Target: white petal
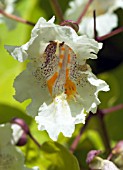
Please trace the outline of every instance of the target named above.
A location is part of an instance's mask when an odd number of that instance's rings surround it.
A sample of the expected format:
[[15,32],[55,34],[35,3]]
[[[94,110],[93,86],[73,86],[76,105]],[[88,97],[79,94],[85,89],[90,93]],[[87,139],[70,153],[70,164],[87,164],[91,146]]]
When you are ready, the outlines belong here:
[[104,160],[103,163],[103,165],[102,170],[120,170],[120,169],[116,167],[114,163],[108,160]]
[[28,43],[25,43],[27,44],[20,46],[22,47],[14,46],[10,46],[6,45],[4,46],[11,55],[17,60],[21,62],[22,62],[27,59],[27,55],[28,56],[26,52],[26,51],[28,47]]
[[94,94],[94,98],[95,98],[93,102],[92,103],[91,109],[90,112],[91,110],[94,114],[95,113],[97,109],[97,105],[101,102],[100,101],[98,98],[98,93],[101,91],[106,91],[106,92],[110,90],[109,85],[106,85],[108,84],[104,81],[100,79],[97,79],[97,77],[91,73],[88,75],[88,80],[92,86],[93,85],[95,88],[95,92],[92,94]]
[[[73,49],[80,61],[83,59],[94,58],[96,58],[96,55],[99,50],[99,48],[98,43],[94,40],[90,39],[85,36],[78,36],[76,32],[71,28],[66,26],[62,27],[64,26],[55,25],[55,24],[51,22],[47,22],[42,18],[40,18],[38,22],[34,28],[33,29],[32,33],[33,43],[30,43],[30,46],[28,50],[29,58],[33,58],[42,54],[44,51],[44,50],[49,42],[50,41],[54,41],[54,40],[62,42],[64,41],[67,45]],[[50,32],[50,34],[47,34],[47,32]],[[37,50],[37,55],[36,53]],[[38,37],[37,35],[38,33]],[[84,48],[81,48],[82,47]]]
[[67,101],[66,100],[66,95],[64,94],[61,95],[56,97],[52,103],[48,106],[45,103],[39,108],[39,112],[38,116],[35,117],[36,122],[39,124],[38,127],[39,130],[47,130],[48,133],[51,139],[56,140],[57,140],[59,133],[62,132],[64,136],[69,137],[71,137],[73,132],[74,132],[75,126],[75,124],[79,122],[80,124],[80,117],[84,117],[83,116],[82,114],[77,116],[78,117],[72,117],[70,108]]
[[11,127],[13,131],[12,134],[12,141],[11,139],[12,144],[14,144],[18,143],[18,142],[24,131],[22,130],[24,129],[20,128],[22,127],[16,124],[12,124]]
[[80,73],[81,80],[79,85],[77,85],[77,89],[78,95],[76,95],[76,99],[79,105],[81,105],[81,108],[86,110],[87,112],[91,111],[91,112],[95,113],[97,109],[97,105],[101,104],[100,103],[100,99],[99,101],[98,96],[99,91],[107,91],[109,90],[109,86],[105,83],[105,81],[95,78],[97,77],[89,70],[88,70],[84,72],[80,72],[81,74]]
[[110,11],[114,11],[118,9],[119,8],[123,8],[123,0],[115,0],[115,4],[114,2],[113,6],[111,6]]
[[14,86],[16,91],[14,98],[19,101],[22,102],[27,99],[32,99],[31,103],[30,104],[27,108],[27,112],[32,116],[36,116],[38,111],[38,109],[43,102],[46,101],[48,104],[51,100],[49,93],[46,87],[41,87],[44,82],[43,83],[43,79],[38,83],[35,78],[32,74],[33,70],[33,67],[32,70],[28,69],[27,69],[24,71],[18,76],[16,78],[14,82]]
[[117,15],[112,13],[113,14],[109,13],[107,13],[105,14],[100,16],[96,18],[97,20],[96,28],[99,36],[102,36],[109,33],[115,28],[117,27],[118,23],[118,19]]
[[[96,17],[96,29],[98,33],[98,36],[102,36],[109,33],[110,32],[115,28],[117,27],[118,23],[118,19],[116,15],[116,14],[111,13],[107,13]],[[85,34],[92,38],[93,36],[94,38],[94,23],[93,18],[89,17],[85,17],[81,23],[80,22],[80,27],[79,31],[81,34]]]

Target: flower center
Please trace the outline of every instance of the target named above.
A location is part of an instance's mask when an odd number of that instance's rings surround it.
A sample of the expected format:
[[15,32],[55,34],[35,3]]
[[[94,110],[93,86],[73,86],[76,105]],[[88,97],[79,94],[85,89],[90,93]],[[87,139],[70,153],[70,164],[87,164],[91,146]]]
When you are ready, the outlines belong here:
[[64,92],[67,96],[67,99],[70,98],[75,95],[76,91],[76,86],[74,82],[72,81],[71,76],[71,69],[72,59],[77,57],[70,47],[63,42],[61,43],[53,41],[51,41],[49,45],[46,48],[44,53],[46,64],[47,62],[47,67],[52,68],[50,73],[46,79],[47,87],[48,85],[49,92],[53,97],[59,94]]

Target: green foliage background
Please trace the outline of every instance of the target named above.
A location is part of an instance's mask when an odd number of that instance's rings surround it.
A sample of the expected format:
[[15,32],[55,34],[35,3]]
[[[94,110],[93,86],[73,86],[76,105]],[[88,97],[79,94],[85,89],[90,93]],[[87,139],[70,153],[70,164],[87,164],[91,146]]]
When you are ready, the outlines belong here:
[[[4,24],[0,25],[0,123],[5,123],[11,120],[12,117],[18,117],[22,118],[26,121],[30,128],[32,133],[39,143],[43,144],[40,151],[29,138],[27,145],[21,148],[24,153],[26,158],[25,163],[30,167],[38,165],[41,170],[80,170],[76,159],[78,159],[81,166],[86,167],[85,158],[86,160],[87,152],[91,149],[97,149],[104,150],[103,138],[100,133],[99,123],[97,119],[93,118],[81,139],[75,153],[76,158],[71,154],[70,154],[68,150],[78,132],[82,125],[76,125],[76,130],[73,135],[71,139],[63,137],[61,133],[58,140],[59,143],[55,143],[51,141],[46,132],[40,132],[37,130],[37,126],[34,120],[30,117],[26,115],[25,110],[26,106],[29,102],[29,100],[22,103],[17,102],[13,97],[15,92],[13,88],[13,83],[14,79],[25,67],[25,63],[20,63],[12,58],[7,52],[4,48],[4,45],[21,45],[25,43],[29,40],[32,27],[21,23],[17,23],[16,29],[9,31]],[[113,106],[117,104],[123,103],[123,66],[122,62],[119,66],[112,70],[99,74],[98,76],[106,81],[110,86],[110,92],[106,93],[101,93],[100,95],[101,103],[100,108],[104,108]],[[48,20],[54,15],[53,11],[48,0],[21,0],[16,3],[16,7],[19,12],[21,17],[26,19],[32,22],[37,22],[38,18],[42,16]],[[123,140],[123,135],[122,131],[123,127],[123,110],[121,110],[107,115],[105,119],[106,125],[108,132],[112,145],[119,140]],[[123,51],[122,48],[123,43],[122,40],[123,34],[114,37],[114,39],[110,39],[110,42],[114,44],[119,50]],[[60,0],[59,1],[64,12],[68,6],[68,0],[64,1]],[[121,21],[118,25],[122,25]],[[121,15],[118,10],[118,15]],[[58,21],[56,17],[56,24]],[[122,58],[123,56],[119,56]]]

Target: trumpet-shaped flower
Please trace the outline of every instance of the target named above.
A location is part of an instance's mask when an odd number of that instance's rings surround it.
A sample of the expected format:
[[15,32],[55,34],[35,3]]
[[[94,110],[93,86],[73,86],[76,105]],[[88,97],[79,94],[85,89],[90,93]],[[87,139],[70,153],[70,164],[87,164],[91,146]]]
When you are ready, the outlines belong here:
[[39,170],[39,168],[38,167],[28,168],[24,166],[24,157],[21,151],[17,148],[11,143],[12,139],[12,132],[11,125],[9,124],[4,124],[0,125],[0,170]]
[[[94,26],[93,11],[96,10],[96,31],[97,29],[98,36],[102,36],[110,32],[112,32],[110,31],[118,26],[118,19],[117,15],[113,12],[119,8],[123,8],[123,0],[93,0],[92,5],[91,3],[85,15],[82,19],[81,23],[79,25],[79,30],[80,34],[85,34],[89,36],[90,37],[94,37]],[[70,8],[66,11],[65,15],[66,19],[71,19],[76,21],[84,9],[89,0],[74,0],[69,3]]]
[[59,133],[62,132],[65,136],[70,137],[75,129],[75,124],[81,123],[85,123],[85,112],[91,111],[94,113],[96,112],[97,106],[100,102],[98,98],[98,91],[108,91],[109,89],[108,85],[102,80],[98,79],[91,71],[91,69],[87,63],[86,65],[86,60],[90,58],[95,60],[97,57],[97,53],[99,49],[99,45],[96,41],[85,36],[78,36],[76,32],[70,27],[66,26],[61,26],[54,24],[54,17],[47,22],[44,18],[40,18],[34,28],[33,28],[30,41],[20,47],[5,46],[14,58],[21,62],[27,59],[29,60],[27,67],[15,80],[14,85],[16,91],[15,98],[21,102],[25,100],[30,98],[32,100],[30,104],[27,108],[27,111],[30,115],[35,116],[36,121],[39,125],[39,130],[47,130],[50,136],[53,140],[57,139]]

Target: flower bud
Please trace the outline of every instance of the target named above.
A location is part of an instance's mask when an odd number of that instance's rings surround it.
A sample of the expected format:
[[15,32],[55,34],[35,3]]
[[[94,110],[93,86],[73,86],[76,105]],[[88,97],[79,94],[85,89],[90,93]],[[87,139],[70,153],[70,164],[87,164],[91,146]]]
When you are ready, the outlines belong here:
[[24,146],[27,142],[27,134],[24,132],[19,140],[16,145],[19,146]]
[[14,144],[18,146],[22,146],[26,144],[27,142],[27,136],[30,132],[28,127],[24,120],[19,118],[13,118],[11,121],[11,127],[13,131],[12,136],[12,142],[11,140],[12,144]]
[[13,124],[17,124],[23,129],[26,134],[30,133],[29,132],[29,127],[28,126],[23,119],[17,118],[16,117],[12,119],[11,122]]
[[95,156],[99,155],[101,152],[100,150],[91,150],[87,155],[87,159],[86,160],[87,164],[88,164],[94,160]]
[[64,26],[69,26],[75,30],[77,33],[79,31],[79,27],[77,23],[75,21],[71,20],[66,20],[64,21],[59,25]]

